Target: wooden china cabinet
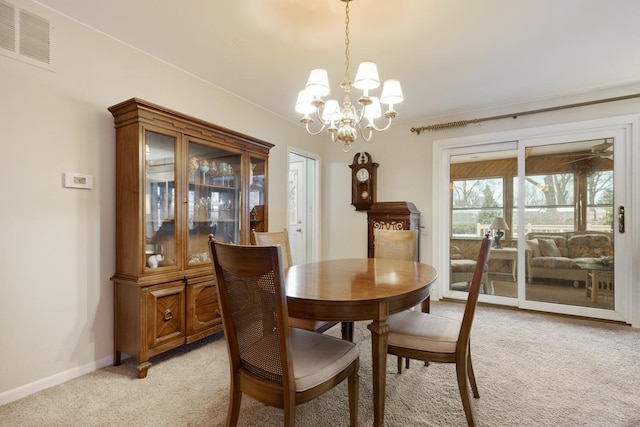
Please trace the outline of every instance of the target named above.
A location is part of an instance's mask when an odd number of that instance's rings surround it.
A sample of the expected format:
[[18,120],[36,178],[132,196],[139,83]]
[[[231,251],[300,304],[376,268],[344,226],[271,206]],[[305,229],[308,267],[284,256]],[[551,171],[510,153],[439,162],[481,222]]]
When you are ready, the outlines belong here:
[[134,97],[108,109],[114,116],[116,132],[116,272],[112,278],[114,285],[115,352],[114,365],[120,365],[122,352],[138,360],[138,378],[146,378],[150,358],[165,351],[198,340],[223,329],[218,309],[216,285],[207,243],[209,234],[222,241],[243,244],[249,244],[251,227],[267,227],[267,171],[269,150],[273,145],[167,109]]

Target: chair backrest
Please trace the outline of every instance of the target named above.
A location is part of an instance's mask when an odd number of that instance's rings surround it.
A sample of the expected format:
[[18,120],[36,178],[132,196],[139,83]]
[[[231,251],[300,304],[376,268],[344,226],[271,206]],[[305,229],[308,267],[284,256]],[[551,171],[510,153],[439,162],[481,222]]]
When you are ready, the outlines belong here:
[[264,381],[270,381],[295,391],[295,386],[288,342],[289,330],[281,246],[253,246],[233,245],[211,240],[210,246],[217,282],[217,289],[230,362],[231,375],[237,375],[239,370],[243,370]]
[[379,230],[374,230],[374,257],[381,259],[400,259],[414,261],[417,247],[417,236],[418,230]]
[[282,248],[283,267],[285,270],[293,264],[292,259],[292,255],[289,240],[287,229],[286,228],[282,231],[274,232],[257,232],[253,229],[253,235],[254,241],[257,246],[281,246]]
[[457,351],[461,351],[461,346],[468,346],[471,327],[472,325],[478,298],[481,284],[491,248],[492,239],[488,232],[482,241],[474,272],[469,289],[461,326],[458,338],[457,347]]

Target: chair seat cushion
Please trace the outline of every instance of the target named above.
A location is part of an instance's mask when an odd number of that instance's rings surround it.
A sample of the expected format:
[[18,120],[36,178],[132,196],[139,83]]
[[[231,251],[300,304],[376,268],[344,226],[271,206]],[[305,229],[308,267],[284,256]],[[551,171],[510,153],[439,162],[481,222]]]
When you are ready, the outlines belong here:
[[451,262],[451,270],[454,272],[474,272],[476,265],[476,261],[472,260],[464,259],[452,259]]
[[455,353],[457,341],[461,325],[460,321],[436,315],[414,311],[407,310],[390,316],[388,323],[391,327],[391,331],[388,336],[388,344],[394,346],[435,353]]
[[315,387],[344,369],[359,357],[355,344],[349,341],[343,340],[330,336],[290,327],[290,346],[292,354],[294,376],[295,376],[296,391],[300,392]]

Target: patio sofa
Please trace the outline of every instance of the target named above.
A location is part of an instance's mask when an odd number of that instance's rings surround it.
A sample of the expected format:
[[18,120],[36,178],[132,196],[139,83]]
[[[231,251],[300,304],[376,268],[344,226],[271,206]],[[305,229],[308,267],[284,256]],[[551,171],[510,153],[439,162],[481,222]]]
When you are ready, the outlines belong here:
[[579,264],[600,264],[612,261],[613,251],[613,236],[611,232],[588,231],[575,231],[573,232],[551,232],[547,233],[533,232],[526,235],[526,265],[528,282],[532,283],[535,278],[547,278],[573,281],[574,286],[584,286],[588,276],[587,268],[581,268]]

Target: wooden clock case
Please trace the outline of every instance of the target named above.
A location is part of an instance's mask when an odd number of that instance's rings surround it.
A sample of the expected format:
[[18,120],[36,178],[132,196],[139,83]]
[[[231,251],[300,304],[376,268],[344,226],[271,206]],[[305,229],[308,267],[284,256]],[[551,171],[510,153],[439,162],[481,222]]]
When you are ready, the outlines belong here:
[[354,154],[353,163],[349,166],[352,170],[352,203],[355,207],[356,211],[369,210],[376,201],[377,183],[376,185],[378,163],[374,163],[370,154],[366,152]]

